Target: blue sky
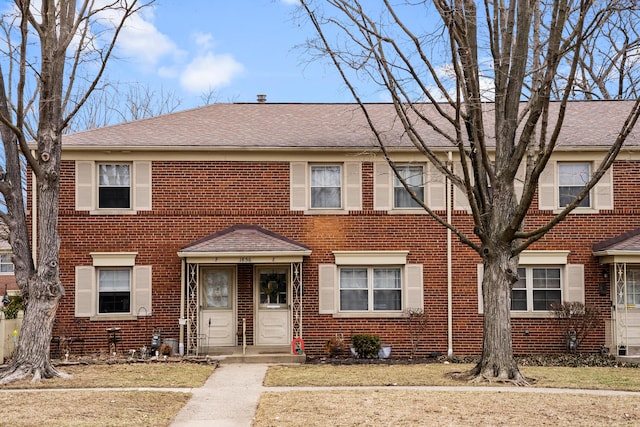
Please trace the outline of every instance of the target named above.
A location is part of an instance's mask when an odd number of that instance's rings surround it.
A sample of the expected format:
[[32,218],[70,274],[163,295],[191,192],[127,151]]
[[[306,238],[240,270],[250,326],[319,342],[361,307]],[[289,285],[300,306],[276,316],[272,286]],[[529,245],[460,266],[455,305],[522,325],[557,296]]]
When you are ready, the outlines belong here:
[[[312,61],[303,49],[297,48],[313,32],[310,26],[300,26],[293,16],[297,1],[293,0],[158,0],[152,8],[130,22],[130,26],[121,37],[117,59],[110,64],[108,79],[121,82],[134,81],[173,91],[183,101],[179,109],[191,108],[202,104],[202,93],[214,90],[218,102],[254,102],[258,93],[266,93],[268,102],[349,102],[353,99],[328,61]],[[368,99],[375,102],[382,99]]]

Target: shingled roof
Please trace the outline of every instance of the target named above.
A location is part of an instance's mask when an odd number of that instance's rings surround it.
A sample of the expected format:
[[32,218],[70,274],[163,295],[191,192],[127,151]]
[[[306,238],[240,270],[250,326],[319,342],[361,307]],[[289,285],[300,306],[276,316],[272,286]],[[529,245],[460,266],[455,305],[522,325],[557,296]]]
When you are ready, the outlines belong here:
[[[172,150],[178,147],[182,149],[231,149],[288,148],[305,149],[332,148],[339,149],[370,148],[378,146],[358,104],[229,103],[212,105],[142,120],[105,127],[63,136],[63,149],[97,149],[112,148]],[[565,121],[561,134],[560,147],[605,147],[613,142],[632,105],[632,101],[578,101],[569,103]],[[396,114],[392,104],[367,104],[369,113],[389,147],[412,147]],[[451,148],[451,143],[422,123],[418,128],[430,145],[435,148]],[[453,134],[451,126],[436,112],[433,104],[422,104],[423,113],[444,130]],[[493,128],[492,104],[487,102],[484,106],[486,113],[486,128],[490,133]],[[640,138],[631,134],[626,145],[640,145]],[[558,108],[558,103],[551,103],[552,111]]]
[[212,254],[225,254],[232,253],[237,254],[276,253],[280,254],[285,253],[304,255],[310,255],[311,251],[308,247],[278,234],[254,225],[246,225],[243,224],[230,227],[212,234],[192,243],[187,245],[180,249],[179,254],[184,255],[201,253]]
[[640,228],[638,228],[620,235],[593,245],[593,251],[596,256],[604,255],[616,252],[633,252],[637,251],[640,252]]

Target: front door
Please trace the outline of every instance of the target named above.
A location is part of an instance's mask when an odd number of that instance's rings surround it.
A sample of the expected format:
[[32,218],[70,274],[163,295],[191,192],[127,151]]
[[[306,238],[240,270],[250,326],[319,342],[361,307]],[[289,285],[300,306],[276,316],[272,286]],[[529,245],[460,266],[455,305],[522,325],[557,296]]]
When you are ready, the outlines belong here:
[[256,345],[289,345],[291,341],[290,334],[290,311],[289,307],[290,289],[289,266],[279,266],[275,267],[256,267],[256,298],[257,308],[256,331]]
[[236,346],[235,297],[235,271],[233,267],[223,266],[225,267],[201,267],[200,300],[199,346],[203,347],[226,346]]

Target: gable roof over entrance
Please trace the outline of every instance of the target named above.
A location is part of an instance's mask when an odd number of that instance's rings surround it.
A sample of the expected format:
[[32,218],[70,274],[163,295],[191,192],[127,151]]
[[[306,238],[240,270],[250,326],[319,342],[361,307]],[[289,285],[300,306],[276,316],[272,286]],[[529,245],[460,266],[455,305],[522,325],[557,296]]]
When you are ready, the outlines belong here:
[[187,258],[189,262],[206,263],[267,263],[290,262],[302,262],[302,257],[311,255],[311,250],[306,246],[278,234],[254,225],[236,225],[219,231],[187,245],[179,249],[178,256]]
[[614,262],[640,262],[640,227],[612,238],[598,243],[593,246],[593,255],[601,258],[601,262],[606,264]]

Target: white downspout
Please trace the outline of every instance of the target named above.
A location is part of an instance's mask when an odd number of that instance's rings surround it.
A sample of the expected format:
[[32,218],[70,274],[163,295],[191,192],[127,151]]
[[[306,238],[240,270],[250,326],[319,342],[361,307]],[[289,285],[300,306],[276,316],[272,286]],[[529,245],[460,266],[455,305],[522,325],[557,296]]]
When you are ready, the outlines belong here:
[[185,353],[184,339],[186,322],[185,321],[185,289],[187,285],[186,282],[186,259],[182,258],[181,266],[180,297],[180,304],[179,333],[179,355],[184,357]]
[[[447,322],[448,350],[447,354],[450,359],[453,355],[453,334],[452,295],[452,233],[451,229],[447,228],[447,317]],[[446,181],[446,209],[447,223],[451,225],[452,215],[452,186],[451,181],[447,176]],[[448,152],[448,164],[453,172],[452,161],[452,152]]]

